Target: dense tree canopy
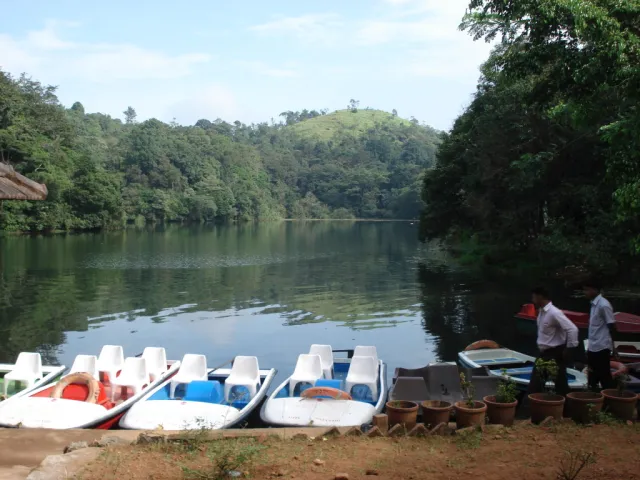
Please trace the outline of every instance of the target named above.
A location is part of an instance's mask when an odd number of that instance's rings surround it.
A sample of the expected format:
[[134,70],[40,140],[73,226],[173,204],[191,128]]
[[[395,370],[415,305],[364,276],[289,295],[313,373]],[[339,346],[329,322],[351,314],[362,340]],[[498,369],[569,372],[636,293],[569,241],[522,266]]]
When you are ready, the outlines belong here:
[[79,101],[66,110],[59,104],[53,87],[46,87],[25,76],[15,79],[0,70],[0,160],[14,165],[18,171],[48,186],[50,196],[46,202],[5,202],[0,218],[0,229],[19,231],[38,231],[78,229],[119,228],[126,222],[201,222],[286,218],[416,218],[421,210],[420,187],[423,171],[433,163],[440,136],[436,131],[376,110],[354,108],[329,114],[325,111],[282,112],[283,123],[248,125],[201,118],[193,127],[164,123],[154,119],[140,122],[133,107],[129,106],[123,113],[126,122],[98,113],[87,113]]
[[640,253],[640,47],[640,0],[472,0],[462,26],[477,39],[501,39],[483,68],[475,99],[458,119],[440,149],[436,167],[426,175],[422,194],[427,206],[422,219],[422,235],[426,238],[447,235],[471,238],[480,243],[499,246],[505,251],[521,250],[601,269],[615,269]]

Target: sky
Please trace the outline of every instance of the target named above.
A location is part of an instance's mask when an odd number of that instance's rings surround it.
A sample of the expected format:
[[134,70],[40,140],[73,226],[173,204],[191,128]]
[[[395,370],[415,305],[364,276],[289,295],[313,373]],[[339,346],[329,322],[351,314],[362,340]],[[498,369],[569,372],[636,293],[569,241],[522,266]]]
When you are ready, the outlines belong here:
[[287,110],[344,109],[352,98],[360,101],[360,108],[396,109],[402,118],[414,117],[436,128],[447,130],[471,99],[479,76],[478,67],[488,57],[490,46],[456,29],[470,0],[191,0],[187,2],[138,0],[99,2],[32,0],[28,2],[6,2],[3,6],[3,21],[0,27],[0,69],[15,75],[24,72],[43,83],[58,86],[58,98],[67,107],[80,100],[87,112],[102,112],[121,119],[127,106],[135,107],[139,120],[151,118],[191,125],[202,118],[253,123],[278,119],[279,114]]

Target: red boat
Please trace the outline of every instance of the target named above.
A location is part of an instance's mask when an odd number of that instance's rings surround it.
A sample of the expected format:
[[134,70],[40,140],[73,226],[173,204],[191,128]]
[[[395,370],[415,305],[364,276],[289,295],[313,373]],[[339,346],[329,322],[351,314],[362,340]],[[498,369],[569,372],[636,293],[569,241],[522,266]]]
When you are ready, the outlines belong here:
[[[640,333],[640,316],[622,312],[615,313],[617,331],[621,333]],[[588,328],[590,315],[586,313],[562,310],[565,315],[579,328]],[[525,304],[516,315],[516,318],[526,320],[537,321],[537,313],[534,304]]]

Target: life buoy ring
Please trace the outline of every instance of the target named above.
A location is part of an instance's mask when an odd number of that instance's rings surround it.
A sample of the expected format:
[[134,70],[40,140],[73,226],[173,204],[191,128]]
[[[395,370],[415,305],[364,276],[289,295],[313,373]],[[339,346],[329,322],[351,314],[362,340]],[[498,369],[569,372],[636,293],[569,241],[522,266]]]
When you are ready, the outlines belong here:
[[93,404],[97,403],[102,404],[106,398],[102,385],[89,373],[80,372],[68,375],[62,378],[53,389],[50,395],[51,398],[62,398],[65,389],[71,385],[77,384],[86,385],[87,389],[88,389],[87,396],[84,402]]
[[628,372],[627,368],[623,363],[615,361],[610,361],[610,368],[615,371],[612,371],[612,377],[615,378]]
[[350,394],[344,391],[335,388],[327,387],[313,387],[303,391],[301,395],[302,398],[331,397],[330,398],[338,400],[353,400]]
[[494,341],[490,340],[481,340],[473,343],[467,346],[464,351],[469,351],[481,349],[496,349],[501,347]]

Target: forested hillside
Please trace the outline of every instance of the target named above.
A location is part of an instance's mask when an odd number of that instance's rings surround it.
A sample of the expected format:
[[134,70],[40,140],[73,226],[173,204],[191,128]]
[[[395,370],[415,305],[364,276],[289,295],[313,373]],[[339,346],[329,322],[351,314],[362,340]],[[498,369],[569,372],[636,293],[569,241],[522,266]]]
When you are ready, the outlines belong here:
[[12,231],[41,231],[110,228],[120,228],[127,222],[203,222],[290,218],[416,218],[421,210],[420,188],[424,171],[433,164],[441,135],[431,128],[398,118],[397,114],[359,108],[354,99],[348,109],[328,114],[324,111],[283,112],[282,121],[252,125],[214,120],[201,119],[193,126],[164,123],[154,119],[137,123],[134,107],[125,111],[125,122],[99,113],[87,113],[79,101],[67,110],[57,100],[54,89],[26,77],[14,78],[0,71],[0,159],[34,180],[48,184],[49,196],[46,202],[5,201],[0,216],[0,229]]
[[640,245],[640,3],[636,0],[548,0],[472,0],[462,27],[479,40],[502,39],[485,65],[473,102],[458,119],[439,150],[437,165],[425,177],[423,197],[427,205],[420,227],[424,238],[450,236],[495,256],[509,256],[516,252],[536,254],[545,264],[584,265],[593,271],[611,271],[637,264]]

